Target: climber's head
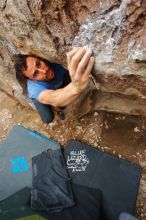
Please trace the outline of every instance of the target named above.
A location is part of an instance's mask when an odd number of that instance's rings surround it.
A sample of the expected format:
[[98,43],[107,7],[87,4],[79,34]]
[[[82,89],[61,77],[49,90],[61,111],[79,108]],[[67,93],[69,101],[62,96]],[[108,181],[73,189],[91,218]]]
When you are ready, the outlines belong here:
[[31,80],[36,81],[48,81],[54,78],[54,72],[52,68],[51,67],[51,63],[50,66],[48,61],[43,59],[39,57],[36,57],[31,55],[27,56],[25,55],[21,55],[21,58],[20,56],[18,61],[17,59],[16,66],[16,72],[18,72],[25,77]]
[[52,67],[52,65],[49,61],[39,57],[32,55],[18,55],[15,59],[15,63],[16,77],[18,81],[22,87],[23,88],[23,92],[26,93],[27,89],[27,79],[29,79],[33,81],[49,81],[53,79],[54,77],[54,71]]

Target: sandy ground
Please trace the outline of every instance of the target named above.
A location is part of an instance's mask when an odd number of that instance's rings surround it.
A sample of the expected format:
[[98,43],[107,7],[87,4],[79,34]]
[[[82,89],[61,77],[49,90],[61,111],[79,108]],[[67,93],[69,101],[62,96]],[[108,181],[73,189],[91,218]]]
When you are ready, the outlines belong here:
[[118,114],[109,113],[101,112],[94,112],[85,116],[79,120],[64,122],[59,126],[57,125],[51,124],[46,128],[44,124],[41,121],[38,114],[34,111],[30,109],[27,109],[22,106],[15,100],[8,96],[4,93],[0,91],[0,144],[6,136],[10,128],[17,124],[20,124],[26,127],[31,128],[48,136],[58,141],[64,146],[70,139],[74,139],[82,141],[95,147],[119,157],[127,160],[135,164],[139,165],[143,168],[140,186],[138,195],[136,213],[140,220],[146,220],[146,118],[138,116],[129,116]]

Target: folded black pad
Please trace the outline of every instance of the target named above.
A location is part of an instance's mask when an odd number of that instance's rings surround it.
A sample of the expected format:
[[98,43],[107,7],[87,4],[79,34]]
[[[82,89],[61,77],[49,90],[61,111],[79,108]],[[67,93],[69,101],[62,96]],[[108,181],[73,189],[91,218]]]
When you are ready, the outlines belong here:
[[[11,196],[7,199],[2,201],[0,205],[1,210],[0,215],[0,220],[12,220],[16,219],[23,220],[41,220],[45,219],[54,220],[101,220],[100,215],[100,211],[101,193],[100,191],[92,188],[87,187],[74,184],[72,184],[72,188],[74,196],[75,201],[75,205],[74,206],[69,208],[63,209],[63,211],[59,213],[55,213],[47,214],[47,212],[41,211],[41,212],[33,210],[30,207],[29,201],[30,197],[30,190],[29,188],[25,188],[19,191]],[[43,218],[39,217],[43,215]]]
[[72,184],[72,189],[74,194],[75,202],[75,206],[72,206],[74,207],[64,209],[61,213],[53,214],[48,215],[48,218],[45,216],[47,219],[52,220],[103,220],[100,218],[100,214],[101,206],[100,208],[101,198],[101,193],[99,190],[83,186],[74,184]]
[[48,149],[50,150],[45,151],[38,155],[32,158],[32,166],[33,182],[31,194],[31,206],[33,209],[45,211],[49,213],[54,212],[59,212],[66,208],[70,207],[74,205],[74,200],[73,198],[71,186],[70,179],[67,172],[63,156],[61,150],[62,149],[54,150]]
[[2,144],[0,148],[0,183],[0,201],[3,200],[14,193],[21,189],[25,187],[31,187],[32,185],[32,157],[38,154],[47,149],[58,149],[60,148],[59,143],[48,138],[30,129],[25,128],[21,126],[16,126],[12,129],[11,129],[5,140]]
[[102,220],[117,220],[120,213],[123,212],[127,212],[133,214],[135,207],[138,190],[140,178],[141,168],[121,159],[96,149],[84,144],[77,141],[70,141],[65,148],[64,153],[69,174],[73,183],[79,184],[85,186],[91,187],[96,189],[100,189],[102,192],[102,204],[101,202],[102,210]]

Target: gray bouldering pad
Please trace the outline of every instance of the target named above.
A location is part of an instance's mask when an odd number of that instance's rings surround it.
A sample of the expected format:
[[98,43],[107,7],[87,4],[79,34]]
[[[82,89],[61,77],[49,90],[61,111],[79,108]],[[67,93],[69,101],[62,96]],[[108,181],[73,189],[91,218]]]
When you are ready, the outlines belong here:
[[12,195],[14,193],[20,190],[25,187],[30,187],[31,189],[32,183],[32,157],[33,157],[45,150],[50,149],[59,149],[60,147],[59,143],[40,134],[30,129],[28,129],[22,126],[14,126],[16,127],[12,128],[6,138],[2,144],[0,148],[0,201],[1,201]]

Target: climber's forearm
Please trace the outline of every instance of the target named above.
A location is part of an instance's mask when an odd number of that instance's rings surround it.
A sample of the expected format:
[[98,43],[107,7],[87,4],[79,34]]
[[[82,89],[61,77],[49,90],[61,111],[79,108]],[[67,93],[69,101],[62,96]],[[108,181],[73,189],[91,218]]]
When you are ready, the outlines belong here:
[[39,97],[39,101],[43,104],[49,104],[49,105],[62,107],[67,105],[74,101],[75,99],[79,97],[82,91],[76,88],[73,84],[72,82],[65,87],[60,89],[54,90],[44,90],[44,91],[40,93]]

